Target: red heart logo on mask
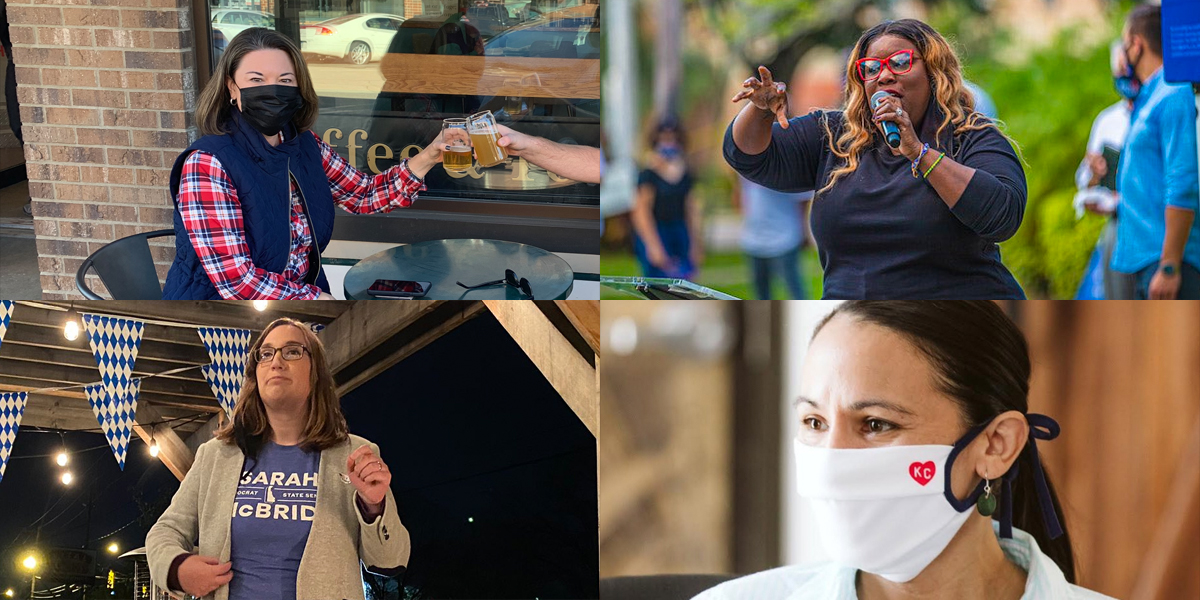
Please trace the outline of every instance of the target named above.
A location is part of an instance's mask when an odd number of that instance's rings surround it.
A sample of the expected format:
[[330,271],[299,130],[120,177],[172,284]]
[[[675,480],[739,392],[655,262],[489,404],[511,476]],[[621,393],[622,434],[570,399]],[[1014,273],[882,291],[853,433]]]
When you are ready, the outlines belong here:
[[928,461],[923,463],[917,462],[912,463],[909,468],[909,473],[913,479],[923,486],[933,479],[936,469],[934,461]]

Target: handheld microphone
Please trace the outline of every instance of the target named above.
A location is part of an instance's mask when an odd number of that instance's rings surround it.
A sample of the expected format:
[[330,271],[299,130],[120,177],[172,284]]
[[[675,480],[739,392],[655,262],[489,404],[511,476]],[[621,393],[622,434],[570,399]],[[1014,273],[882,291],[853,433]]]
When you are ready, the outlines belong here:
[[[886,141],[889,146],[893,148],[899,148],[901,141],[898,127],[892,120],[886,120],[881,122],[884,129]],[[882,101],[890,96],[888,92],[880,90],[871,96],[870,103],[873,112]]]

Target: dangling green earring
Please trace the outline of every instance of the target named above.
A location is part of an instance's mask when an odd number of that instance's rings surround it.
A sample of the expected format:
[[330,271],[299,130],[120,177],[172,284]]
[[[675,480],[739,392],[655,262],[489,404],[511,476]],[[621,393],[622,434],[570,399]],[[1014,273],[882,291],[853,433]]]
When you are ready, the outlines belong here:
[[997,497],[991,493],[990,481],[986,478],[987,475],[985,471],[985,482],[984,493],[977,501],[977,510],[981,516],[990,517],[995,511],[997,503]]

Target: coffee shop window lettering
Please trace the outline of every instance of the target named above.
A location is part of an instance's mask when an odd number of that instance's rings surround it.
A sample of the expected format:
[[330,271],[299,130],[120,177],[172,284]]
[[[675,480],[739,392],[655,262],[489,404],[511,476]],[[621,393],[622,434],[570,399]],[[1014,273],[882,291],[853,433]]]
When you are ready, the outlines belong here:
[[[209,17],[213,65],[227,42],[247,27],[276,27],[299,42],[322,105],[314,131],[355,167],[376,174],[415,154],[438,134],[446,118],[465,118],[489,110],[499,124],[565,144],[600,146],[600,0],[212,0]],[[437,168],[426,175],[427,197],[598,206],[599,187],[563,178],[517,157],[508,157],[495,166],[483,167],[477,159],[464,172]]]

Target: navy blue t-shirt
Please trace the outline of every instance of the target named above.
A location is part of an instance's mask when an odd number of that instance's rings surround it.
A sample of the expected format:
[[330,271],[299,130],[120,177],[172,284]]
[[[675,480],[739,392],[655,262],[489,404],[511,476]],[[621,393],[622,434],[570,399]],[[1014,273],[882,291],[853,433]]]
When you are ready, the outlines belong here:
[[231,530],[231,559],[233,576],[229,586],[229,600],[295,600],[297,573],[315,514],[320,451],[307,452],[299,446],[283,446],[267,441],[263,446],[256,461],[247,459],[237,491]]
[[655,194],[653,206],[653,214],[656,223],[674,223],[683,222],[686,217],[686,204],[687,198],[693,186],[693,182],[690,172],[685,171],[683,175],[678,181],[673,183],[668,181],[652,169],[645,169],[639,173],[638,182],[638,187],[647,185],[653,188]]
[[[1014,235],[1021,223],[1026,201],[1026,184],[1023,169],[1009,141],[993,127],[952,137],[944,132],[940,143],[935,133],[942,115],[932,101],[918,138],[960,163],[977,170],[953,209],[949,208],[927,181],[911,177],[911,161],[902,156],[893,156],[879,134],[861,153],[857,171],[842,177],[833,188],[817,195],[811,207],[811,227],[824,272],[824,299],[980,299],[1025,298],[1022,289],[1001,261],[998,243]],[[843,128],[843,114],[839,111],[817,111],[790,120],[788,130],[774,123],[769,148],[759,155],[748,155],[734,145],[731,123],[725,135],[724,156],[728,163],[747,179],[769,188],[793,193],[821,189],[843,161],[831,152],[822,119],[827,118],[835,141]]]

